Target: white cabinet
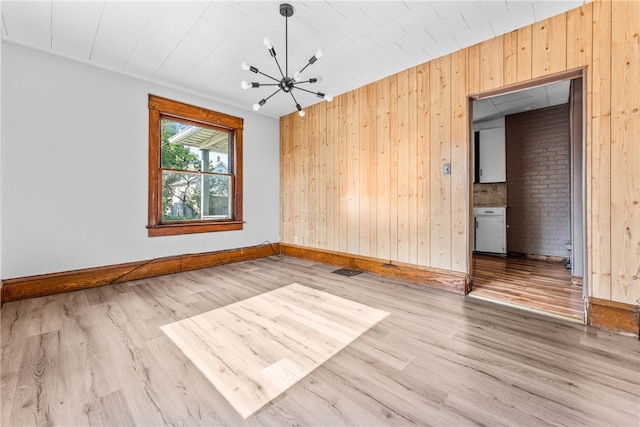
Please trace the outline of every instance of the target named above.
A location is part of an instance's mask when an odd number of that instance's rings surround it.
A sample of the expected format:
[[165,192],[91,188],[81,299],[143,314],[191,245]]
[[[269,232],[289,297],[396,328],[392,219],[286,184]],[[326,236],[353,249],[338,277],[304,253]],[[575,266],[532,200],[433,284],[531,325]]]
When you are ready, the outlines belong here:
[[499,128],[491,128],[478,131],[479,137],[477,146],[478,150],[479,182],[483,183],[506,182],[506,165],[505,142],[505,129],[501,127]]
[[501,254],[506,253],[506,208],[502,207],[485,207],[481,208],[474,208],[474,222],[475,226],[474,245],[474,250],[478,252],[497,253]]

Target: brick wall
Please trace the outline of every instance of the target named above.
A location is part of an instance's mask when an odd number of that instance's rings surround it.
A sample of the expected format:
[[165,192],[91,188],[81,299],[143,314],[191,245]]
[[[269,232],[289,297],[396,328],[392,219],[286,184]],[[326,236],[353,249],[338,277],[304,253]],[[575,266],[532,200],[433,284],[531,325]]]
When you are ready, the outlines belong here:
[[507,231],[507,251],[528,254],[569,257],[565,244],[570,242],[570,163],[569,140],[569,105],[565,104],[553,107],[506,116],[505,121],[507,169],[507,223],[509,227]]

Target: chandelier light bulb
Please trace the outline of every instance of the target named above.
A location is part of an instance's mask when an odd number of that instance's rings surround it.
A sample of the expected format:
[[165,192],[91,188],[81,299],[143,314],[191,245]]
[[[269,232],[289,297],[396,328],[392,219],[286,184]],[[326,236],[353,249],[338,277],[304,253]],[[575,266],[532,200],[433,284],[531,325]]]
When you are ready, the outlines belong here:
[[324,56],[323,50],[320,48],[319,48],[316,53],[315,55],[316,59],[319,59]]
[[294,73],[293,77],[294,81],[298,82],[302,80],[302,76],[300,72],[295,72],[297,73]]
[[244,89],[246,90],[252,87],[252,84],[250,82],[246,81],[242,81],[241,84],[242,89]]
[[332,102],[333,100],[333,96],[329,95],[325,95],[324,99],[328,102]]
[[304,117],[306,113],[305,112],[304,110],[300,110],[298,113],[300,117]]
[[253,105],[253,109],[256,111],[258,111],[262,105],[263,106],[266,103],[266,99],[262,99],[257,103]]
[[263,40],[263,42],[268,49],[270,50],[274,47],[273,46],[269,37],[265,37]]
[[247,71],[250,70],[250,66],[245,62],[243,62],[242,61],[241,66],[242,69]]

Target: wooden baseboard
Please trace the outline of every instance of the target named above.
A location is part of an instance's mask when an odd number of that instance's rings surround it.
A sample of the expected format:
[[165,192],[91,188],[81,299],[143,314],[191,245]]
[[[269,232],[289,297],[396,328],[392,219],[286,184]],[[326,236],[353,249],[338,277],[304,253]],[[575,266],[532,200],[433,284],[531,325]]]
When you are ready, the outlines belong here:
[[628,304],[607,300],[590,297],[588,298],[587,319],[588,324],[597,327],[611,331],[629,333],[640,337],[640,306]]
[[547,255],[541,254],[537,254],[517,252],[509,252],[507,255],[515,257],[521,257],[540,261],[553,262],[564,262],[567,258],[560,256]]
[[93,268],[3,280],[2,290],[2,303],[78,290],[175,273],[260,258],[272,255],[274,250],[279,251],[277,243],[272,247],[268,244],[251,247],[196,254],[188,254]]
[[469,283],[469,276],[464,273],[418,266],[415,265],[344,253],[300,246],[280,242],[280,249],[285,255],[308,260],[329,264],[345,268],[366,271],[388,277],[403,280],[415,284],[426,286],[460,294],[464,294],[468,291]]

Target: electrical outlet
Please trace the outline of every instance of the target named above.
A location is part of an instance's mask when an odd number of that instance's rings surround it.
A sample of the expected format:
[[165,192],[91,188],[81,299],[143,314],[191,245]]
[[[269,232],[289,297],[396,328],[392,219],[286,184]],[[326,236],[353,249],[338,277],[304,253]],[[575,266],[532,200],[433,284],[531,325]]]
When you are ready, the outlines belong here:
[[450,163],[447,163],[443,164],[443,174],[446,175],[450,175],[451,173],[451,165]]
[[299,237],[295,236],[293,238],[293,243],[296,244],[298,243],[298,238]]
[[572,249],[572,244],[570,243],[568,243],[565,245],[566,249],[566,250],[571,251]]

